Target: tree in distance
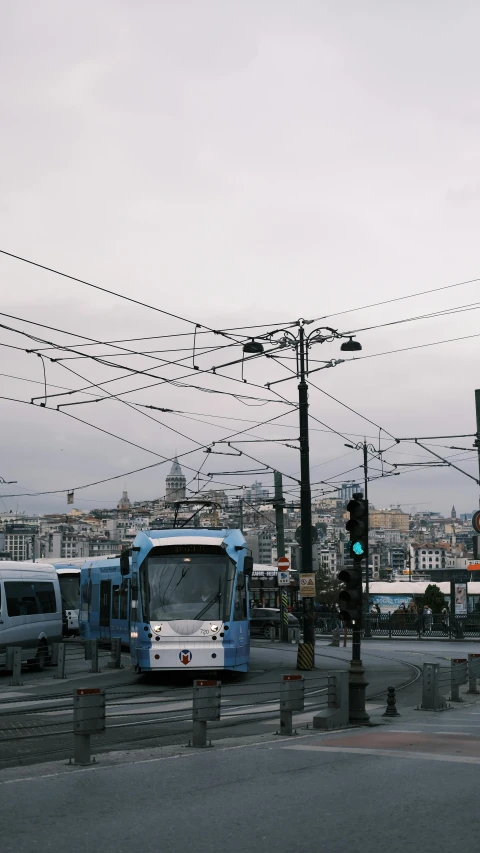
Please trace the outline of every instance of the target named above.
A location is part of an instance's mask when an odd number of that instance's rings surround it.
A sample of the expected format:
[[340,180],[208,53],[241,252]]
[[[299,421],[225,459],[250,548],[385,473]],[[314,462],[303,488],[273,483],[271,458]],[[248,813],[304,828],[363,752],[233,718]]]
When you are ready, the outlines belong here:
[[443,608],[445,607],[445,598],[439,587],[435,584],[430,584],[426,587],[423,599],[423,604],[429,606],[433,613],[441,613]]
[[320,568],[316,574],[316,599],[317,603],[321,603],[329,605],[337,604],[338,600],[338,595],[343,586],[342,582],[337,579],[336,575],[332,575],[328,569]]

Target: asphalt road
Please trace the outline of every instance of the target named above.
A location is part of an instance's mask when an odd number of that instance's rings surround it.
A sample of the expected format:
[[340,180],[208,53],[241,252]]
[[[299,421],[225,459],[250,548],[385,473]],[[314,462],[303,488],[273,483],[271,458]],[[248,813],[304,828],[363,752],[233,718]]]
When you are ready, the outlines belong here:
[[478,850],[476,791],[480,759],[480,706],[469,706],[440,714],[413,712],[384,725],[329,734],[307,733],[297,738],[265,738],[256,743],[239,742],[207,750],[182,750],[168,756],[157,750],[137,761],[127,760],[83,769],[67,767],[63,764],[0,771],[0,832],[3,853],[25,853],[37,848],[44,853],[82,853],[101,849],[104,853],[129,853],[133,850],[155,851],[159,846],[173,853],[222,849],[234,853],[300,853],[320,849],[335,853],[353,850],[357,853],[402,853],[413,846],[424,853],[454,850],[471,853]]
[[[67,681],[54,680],[50,669],[41,674],[23,673],[24,686],[10,687],[8,675],[0,679],[0,768],[11,764],[41,762],[54,757],[70,757],[72,748],[72,694],[74,687],[104,687],[107,695],[107,731],[92,738],[93,750],[98,754],[115,749],[138,749],[149,745],[186,743],[191,734],[192,672],[155,674],[136,676],[128,665],[128,657],[123,658],[127,665],[121,670],[106,669],[107,657],[103,660],[103,670],[97,674],[91,674],[78,649],[70,648],[67,664]],[[246,675],[222,673],[222,715],[220,721],[209,725],[213,738],[258,734],[275,731],[279,714],[279,684],[282,674],[296,671],[296,646],[255,641],[252,646],[250,673]],[[319,643],[316,650],[316,669],[305,674],[306,684],[305,713],[297,720],[303,726],[326,701],[326,674],[331,669],[348,669],[351,649],[338,649]],[[364,657],[368,679],[367,696],[384,695],[388,684],[402,685],[414,678],[418,671],[415,665],[403,663],[395,653],[366,649]]]

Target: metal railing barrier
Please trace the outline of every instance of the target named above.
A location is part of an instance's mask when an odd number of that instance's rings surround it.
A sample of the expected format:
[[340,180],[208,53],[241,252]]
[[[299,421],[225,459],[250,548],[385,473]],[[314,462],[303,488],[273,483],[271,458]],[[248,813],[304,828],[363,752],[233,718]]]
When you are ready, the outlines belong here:
[[[221,697],[221,681],[200,679],[193,682],[193,709],[192,713],[193,721],[192,739],[187,745],[197,748],[203,748],[207,747],[207,721],[215,721],[220,719]],[[211,747],[211,740],[209,744]]]
[[122,668],[121,659],[121,638],[111,638],[111,660],[107,663],[108,668],[118,669]]
[[477,687],[477,679],[480,678],[480,654],[468,654],[468,660],[467,664],[468,674],[468,693],[478,694],[480,692]]
[[329,730],[336,728],[347,727],[349,720],[349,675],[348,671],[332,671],[328,673],[328,704],[327,708],[322,710],[313,716],[313,727],[317,729]]
[[280,729],[279,734],[289,736],[294,735],[292,717],[294,711],[304,711],[304,699],[305,681],[303,676],[294,674],[295,675],[283,675],[280,684]]
[[440,711],[447,708],[447,703],[444,696],[440,692],[440,676],[439,669],[440,665],[437,663],[424,663],[423,667],[422,700],[420,709],[425,710]]
[[333,647],[339,647],[340,645],[340,630],[336,627],[332,632],[332,640],[330,644]]
[[23,682],[21,679],[22,655],[22,646],[13,646],[7,647],[6,654],[6,668],[12,672],[12,676],[9,685],[12,686],[22,686]]
[[54,674],[54,678],[59,679],[65,679],[66,677],[65,673],[66,657],[66,646],[65,642],[61,642],[52,644],[52,649],[51,664],[56,665],[57,669],[56,673]]
[[74,745],[74,764],[87,765],[91,763],[91,748],[90,735],[105,731],[105,691],[99,688],[79,688],[74,691],[73,698],[73,723]]
[[460,702],[464,700],[460,696],[460,686],[467,683],[468,678],[467,663],[467,659],[463,658],[456,658],[451,660],[451,692],[450,699],[451,701]]

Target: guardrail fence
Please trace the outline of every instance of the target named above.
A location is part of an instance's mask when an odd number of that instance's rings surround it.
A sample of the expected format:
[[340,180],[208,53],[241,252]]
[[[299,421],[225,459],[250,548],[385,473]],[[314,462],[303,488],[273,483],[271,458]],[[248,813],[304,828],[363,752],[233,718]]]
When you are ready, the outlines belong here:
[[200,748],[205,748],[207,745],[207,721],[220,720],[221,698],[221,682],[214,680],[195,680],[193,690],[193,707],[192,711],[193,723],[192,742],[189,741],[189,746]]
[[477,679],[480,678],[480,654],[468,654],[467,668],[468,670],[468,683],[469,685],[467,693],[471,694],[476,694],[480,693],[477,687]]

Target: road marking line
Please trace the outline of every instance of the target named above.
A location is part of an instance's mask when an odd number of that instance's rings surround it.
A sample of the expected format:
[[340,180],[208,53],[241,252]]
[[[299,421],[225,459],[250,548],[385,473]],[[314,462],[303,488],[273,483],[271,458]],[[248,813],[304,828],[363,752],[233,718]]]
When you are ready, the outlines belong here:
[[469,732],[449,731],[444,731],[440,730],[435,732],[432,734],[439,735],[452,735],[466,737],[474,736],[473,733]]
[[480,757],[463,756],[420,752],[414,752],[410,750],[382,749],[350,747],[329,747],[311,746],[298,744],[292,745],[289,744],[281,749],[331,753],[346,753],[362,755],[380,755],[398,758],[427,760],[462,763],[480,764]]
[[[94,772],[99,772],[124,766],[128,764],[138,765],[150,763],[156,763],[178,759],[187,759],[196,757],[200,754],[196,752],[187,752],[183,753],[178,753],[168,756],[162,756],[146,759],[117,761],[110,764],[100,764],[96,763],[85,767],[78,765],[67,765],[68,769],[39,775],[5,780],[0,780],[0,786],[25,782],[33,782],[37,780],[48,779],[72,774]],[[221,746],[216,748],[216,753],[249,748],[263,747],[272,744],[277,747],[283,742],[288,743],[287,739],[280,736],[272,740],[263,741],[261,740],[250,743],[242,744],[237,744],[230,746]],[[307,734],[297,736],[298,739],[309,738],[313,737],[311,732]],[[105,755],[111,755],[112,753],[104,753],[101,760],[105,760]]]

